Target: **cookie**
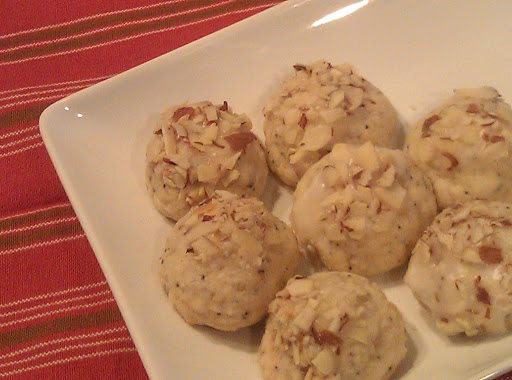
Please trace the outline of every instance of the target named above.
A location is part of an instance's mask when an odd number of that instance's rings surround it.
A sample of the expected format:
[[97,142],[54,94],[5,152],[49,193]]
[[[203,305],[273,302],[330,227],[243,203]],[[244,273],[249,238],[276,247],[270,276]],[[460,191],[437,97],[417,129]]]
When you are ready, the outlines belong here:
[[449,207],[439,214],[414,248],[404,280],[420,303],[432,318],[440,332],[449,336],[462,333],[469,336],[489,334],[504,334],[512,329],[512,205],[495,201],[472,201],[465,204]]
[[208,200],[193,208],[175,224],[170,233],[160,263],[160,277],[164,288],[178,313],[191,325],[205,325],[221,330],[236,330],[256,323],[266,315],[267,308],[277,292],[283,288],[289,278],[294,275],[300,257],[294,235],[290,228],[267,210],[262,202],[253,197],[241,196],[225,191],[216,191]]
[[310,168],[299,182],[294,193],[291,215],[291,221],[301,247],[307,252],[317,255],[329,270],[350,271],[369,276],[384,273],[405,263],[422,232],[432,222],[437,210],[435,197],[430,183],[416,165],[404,152],[375,146],[370,141],[360,146],[345,144],[336,144],[333,150]]
[[476,199],[512,202],[512,110],[495,89],[490,87],[471,89],[459,89],[438,108],[425,115],[413,129],[407,138],[406,149],[414,160],[432,181],[440,208]]
[[227,190],[235,193],[260,197],[264,190],[269,172],[264,151],[256,136],[251,132],[252,124],[247,115],[234,113],[225,101],[222,105],[214,105],[209,101],[191,104],[184,104],[171,108],[164,112],[147,147],[146,160],[146,171],[147,185],[154,204],[160,213],[176,221],[189,211],[192,206],[196,205],[209,196],[216,190]]
[[285,289],[279,292],[269,308],[269,316],[259,350],[259,361],[265,380],[341,379],[370,379],[379,380],[388,379],[394,372],[406,354],[406,344],[407,336],[402,317],[397,309],[386,297],[377,285],[356,274],[343,272],[320,272],[305,278],[296,277],[290,280]]
[[340,142],[358,144],[371,141],[376,145],[401,149],[403,141],[403,132],[396,112],[389,101],[380,90],[355,72],[352,66],[348,64],[334,66],[323,60],[310,65],[294,65],[295,73],[284,78],[276,92],[271,95],[263,110],[265,119],[264,124],[265,141],[270,167],[286,185],[294,186],[309,167],[332,149],[333,145]]

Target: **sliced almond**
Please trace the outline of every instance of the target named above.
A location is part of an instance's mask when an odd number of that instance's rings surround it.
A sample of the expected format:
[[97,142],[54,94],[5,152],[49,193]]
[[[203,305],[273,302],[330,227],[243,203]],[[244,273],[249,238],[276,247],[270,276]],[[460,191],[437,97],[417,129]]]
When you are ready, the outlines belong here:
[[448,166],[446,168],[447,171],[450,171],[454,169],[459,163],[456,157],[452,154],[448,152],[441,152],[442,156],[444,156],[449,162]]
[[335,353],[329,349],[325,348],[314,358],[313,358],[311,362],[317,369],[321,373],[326,376],[331,375],[336,373],[338,369],[338,362]]
[[308,279],[298,279],[291,281],[288,283],[287,288],[291,296],[295,297],[296,296],[300,296],[305,295],[312,291],[313,289],[313,285],[314,285],[312,281]]
[[203,109],[203,111],[206,117],[206,120],[210,121],[214,121],[218,120],[218,116],[217,111],[218,111],[217,107],[213,106],[208,106]]
[[377,181],[377,185],[383,187],[390,187],[393,183],[395,181],[396,173],[395,167],[391,164],[384,172],[381,176]]
[[330,94],[329,107],[330,109],[335,108],[339,106],[343,101],[345,98],[345,94],[343,90],[338,90],[336,91],[335,91]]
[[345,99],[348,101],[349,105],[348,110],[350,111],[354,110],[362,104],[364,93],[362,89],[357,87],[347,87],[345,90]]
[[298,125],[301,118],[303,114],[300,110],[294,107],[288,110],[284,115],[284,123],[288,126],[294,126]]
[[239,151],[234,154],[231,155],[231,156],[221,163],[221,167],[226,169],[230,170],[234,168],[238,160],[241,155],[241,152]]
[[478,301],[482,303],[487,305],[491,305],[491,301],[490,296],[486,289],[482,287],[478,286],[476,286],[477,290],[476,297]]
[[461,255],[461,256],[464,261],[475,263],[481,263],[482,261],[479,255],[475,250],[469,248],[465,248]]
[[199,165],[197,169],[197,173],[198,181],[205,183],[210,183],[208,182],[214,183],[218,180],[219,173],[218,169],[209,165],[206,165],[202,164],[204,165]]
[[391,188],[387,188],[377,187],[373,189],[378,198],[384,203],[388,205],[391,209],[398,210],[401,206],[406,195],[406,190],[402,187],[397,184]]
[[316,343],[320,345],[340,345],[342,342],[341,338],[329,330],[324,330],[318,331],[314,328],[313,327],[312,332],[313,336]]
[[223,137],[227,142],[232,150],[237,151],[244,150],[248,144],[257,139],[257,137],[251,132],[240,132],[236,133]]
[[311,126],[305,129],[304,136],[300,145],[300,150],[313,151],[317,151],[325,147],[331,141],[332,137],[332,128],[328,125],[322,124],[318,124],[320,125]]
[[172,118],[174,122],[176,122],[182,118],[185,117],[191,119],[194,117],[195,113],[195,109],[192,107],[182,107],[175,110]]
[[240,172],[237,170],[234,169],[229,172],[229,174],[222,180],[222,184],[226,187],[228,186],[235,181],[240,177]]
[[502,262],[503,261],[502,250],[498,248],[489,246],[481,246],[478,251],[478,254],[482,261],[483,261],[488,264],[498,264]]
[[293,321],[293,324],[303,331],[308,331],[311,327],[317,315],[315,309],[310,306],[311,305],[306,305],[306,307],[297,315]]
[[378,169],[380,165],[380,161],[377,152],[373,143],[368,141],[359,147],[355,152],[355,160],[357,164],[364,168],[369,170],[374,171]]
[[355,231],[363,231],[366,225],[366,218],[362,217],[352,217],[344,220],[343,219],[343,224],[351,229]]

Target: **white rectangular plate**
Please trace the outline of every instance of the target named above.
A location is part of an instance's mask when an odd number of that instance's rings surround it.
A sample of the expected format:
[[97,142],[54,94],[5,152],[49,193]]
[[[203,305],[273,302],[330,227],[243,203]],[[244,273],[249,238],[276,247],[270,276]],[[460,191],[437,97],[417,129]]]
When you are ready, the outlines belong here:
[[[151,379],[260,379],[256,356],[261,326],[231,334],[187,326],[166,301],[157,280],[155,264],[170,224],[155,211],[146,192],[144,177],[145,147],[158,114],[167,106],[185,101],[211,100],[217,104],[226,99],[236,112],[246,112],[252,119],[259,135],[263,138],[261,110],[269,90],[294,64],[326,59],[334,63],[349,62],[388,96],[406,122],[411,123],[454,88],[487,85],[495,86],[508,101],[512,101],[512,43],[512,1],[425,1],[391,0],[383,1],[291,0],[235,25],[75,94],[49,107],[41,117],[41,133],[59,175],[107,278]],[[512,364],[512,336],[495,339],[447,339],[434,331],[410,293],[399,280],[384,284],[386,293],[404,315],[411,339],[409,354],[395,378],[408,379],[487,379],[509,370]],[[283,191],[272,212],[286,220],[290,204],[290,192]]]

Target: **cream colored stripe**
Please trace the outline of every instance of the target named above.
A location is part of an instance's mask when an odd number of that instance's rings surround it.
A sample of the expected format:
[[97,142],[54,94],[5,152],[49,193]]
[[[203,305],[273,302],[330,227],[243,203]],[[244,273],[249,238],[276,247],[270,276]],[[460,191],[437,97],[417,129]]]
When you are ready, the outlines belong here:
[[58,82],[39,85],[22,87],[18,88],[0,91],[0,95],[26,91],[28,90],[45,89],[58,86],[74,84],[86,82],[95,82],[107,79],[112,76],[101,76],[99,77],[85,79],[81,79],[72,81]]
[[57,309],[37,314],[27,317],[19,319],[6,322],[0,323],[0,327],[7,327],[25,322],[37,320],[37,319],[51,315],[78,310],[86,309],[90,307],[93,307],[110,303],[116,303],[112,296],[107,299],[86,304],[72,306],[65,308]]
[[76,235],[69,236],[64,238],[60,238],[36,243],[28,245],[7,250],[0,251],[0,256],[3,255],[10,254],[31,249],[36,248],[40,248],[42,247],[60,243],[79,239],[85,237],[85,234],[83,232]]
[[109,289],[101,291],[95,293],[78,296],[55,301],[37,305],[25,308],[7,312],[3,313],[0,313],[0,317],[7,317],[20,314],[29,312],[43,308],[55,305],[60,305],[76,301],[80,301],[101,296],[108,294],[112,299],[112,292]]
[[119,326],[121,327],[112,328],[90,333],[84,334],[79,334],[68,337],[53,339],[42,342],[41,343],[33,344],[27,347],[17,350],[15,350],[3,355],[0,355],[0,359],[5,359],[21,355],[28,352],[44,347],[66,342],[70,342],[76,340],[93,338],[112,334],[110,333],[124,332],[128,329],[124,326]]
[[63,223],[77,220],[77,216],[72,216],[74,217],[61,218],[39,223],[26,226],[22,227],[0,230],[0,236],[15,233],[32,230],[41,227],[49,226],[51,225]]
[[34,140],[41,137],[41,136],[38,130],[36,133],[36,134],[29,136],[24,137],[14,141],[8,142],[10,143],[0,144],[0,149],[6,148],[10,148],[11,147],[25,142]]
[[12,107],[25,104],[36,103],[40,102],[44,100],[56,100],[65,96],[64,94],[54,94],[54,95],[42,97],[35,98],[27,100],[20,101],[12,103],[5,104],[0,106],[0,109],[12,108]]
[[22,299],[8,303],[0,304],[0,308],[6,307],[10,307],[15,306],[21,304],[48,298],[53,297],[64,295],[75,292],[78,292],[107,285],[107,281],[102,281],[90,284],[54,292],[51,292],[31,297]]
[[74,49],[36,56],[9,61],[0,62],[0,66],[15,64],[30,61],[46,58],[58,56],[84,51],[125,41],[140,38],[146,36],[182,28],[199,24],[221,18],[230,15],[244,13],[264,8],[267,8],[280,3],[280,1],[272,3],[265,3],[265,4],[234,11],[227,12],[203,19],[179,25],[136,34],[119,39],[109,41]]
[[235,0],[226,0],[226,1],[215,3],[200,7],[189,9],[186,10],[149,18],[139,20],[124,22],[76,34],[71,34],[66,36],[48,40],[16,45],[16,46],[4,49],[0,49],[0,53],[5,53],[22,49],[47,45],[60,42],[72,40],[116,29],[120,29],[124,27],[143,24],[150,22],[174,18],[185,15],[222,6],[237,1]]
[[130,8],[114,11],[96,14],[76,19],[71,21],[55,24],[49,25],[42,27],[31,29],[21,31],[0,36],[0,40],[8,38],[15,36],[27,34],[61,27],[75,24],[94,19],[101,18],[105,16],[109,16],[127,13],[131,12],[159,7],[160,6],[184,2],[187,0],[174,0],[170,1],[162,2],[145,6]]
[[[0,154],[0,158],[6,157],[21,153],[26,151],[32,149],[40,147],[44,145],[44,144],[42,141],[35,144],[30,145],[19,149],[14,150],[9,152],[3,153]],[[3,252],[0,252],[0,256],[2,253]]]
[[105,339],[92,342],[75,344],[76,345],[65,346],[56,349],[50,350],[36,354],[26,358],[4,363],[0,363],[0,368],[3,368],[17,365],[29,362],[52,355],[73,350],[78,349],[82,349],[91,347],[95,347],[107,344],[118,343],[122,343],[126,342],[131,343],[131,337],[117,337],[115,338]]
[[16,130],[8,133],[2,134],[0,134],[0,139],[3,139],[8,138],[13,136],[17,136],[26,132],[27,132],[31,131],[35,129],[39,129],[39,124],[38,126],[37,124],[30,127],[25,128]]
[[[76,85],[58,88],[45,89],[37,91],[22,93],[17,94],[4,97],[0,99],[1,102],[16,99],[31,97],[35,95],[40,95],[52,93],[59,93],[63,92],[68,93],[72,90],[74,91],[88,87],[91,84],[79,84],[81,85]],[[15,105],[16,103],[12,103]]]
[[17,218],[42,212],[56,209],[61,208],[68,208],[72,205],[68,202],[65,202],[65,203],[44,207],[20,213],[14,214],[4,217],[0,218],[0,221],[3,221],[11,219]]
[[135,348],[120,348],[118,349],[106,350],[88,354],[84,354],[61,359],[55,360],[41,364],[22,368],[6,372],[0,373],[0,377],[8,377],[13,375],[22,373],[30,371],[35,369],[39,369],[46,368],[52,366],[81,360],[91,358],[119,353],[137,352]]

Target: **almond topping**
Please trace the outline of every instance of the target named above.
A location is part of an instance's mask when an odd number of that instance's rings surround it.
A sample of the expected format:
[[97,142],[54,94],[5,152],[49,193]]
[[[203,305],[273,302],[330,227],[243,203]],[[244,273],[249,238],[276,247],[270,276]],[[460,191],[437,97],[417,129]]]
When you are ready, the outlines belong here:
[[307,71],[307,67],[301,64],[296,64],[292,66],[294,67],[293,68],[297,71]]
[[241,132],[239,133],[235,133],[224,137],[224,138],[228,143],[232,150],[237,151],[243,150],[250,143],[254,140],[258,139],[257,138],[252,132]]
[[490,297],[488,293],[484,288],[477,286],[477,292],[476,297],[479,302],[489,305],[491,304]]
[[450,171],[451,170],[457,166],[458,166],[458,161],[451,153],[447,152],[440,153],[450,161],[450,165],[446,170]]
[[425,120],[422,127],[422,137],[426,137],[430,136],[429,130],[430,126],[439,120],[440,120],[440,117],[437,115],[433,115]]
[[317,331],[317,330],[313,328],[312,331],[313,336],[316,343],[320,345],[324,344],[333,345],[340,345],[342,342],[341,338],[336,335],[330,331],[329,330]]
[[183,108],[179,108],[174,112],[173,117],[173,121],[176,122],[183,117],[183,116],[188,115],[189,119],[190,119],[195,115],[195,111],[193,107],[181,107]]
[[174,165],[178,165],[176,163],[172,161],[168,158],[167,157],[163,157],[162,160],[164,162],[168,164]]
[[496,135],[492,136],[485,134],[483,134],[482,137],[484,140],[490,143],[496,143],[501,141],[505,141],[505,138],[502,136],[498,136]]
[[466,112],[470,113],[474,113],[474,114],[479,112],[479,108],[477,104],[473,103],[472,103],[467,106]]
[[301,117],[298,123],[299,126],[304,129],[306,126],[308,121],[306,115],[303,113],[301,116]]
[[227,101],[224,101],[222,106],[219,107],[219,110],[224,111],[228,111],[229,106],[228,105]]
[[489,264],[498,264],[502,262],[503,258],[501,249],[494,247],[487,246],[483,246],[479,248],[479,255],[482,261]]

